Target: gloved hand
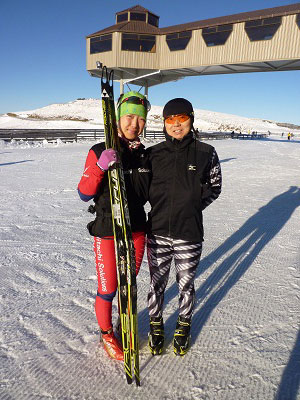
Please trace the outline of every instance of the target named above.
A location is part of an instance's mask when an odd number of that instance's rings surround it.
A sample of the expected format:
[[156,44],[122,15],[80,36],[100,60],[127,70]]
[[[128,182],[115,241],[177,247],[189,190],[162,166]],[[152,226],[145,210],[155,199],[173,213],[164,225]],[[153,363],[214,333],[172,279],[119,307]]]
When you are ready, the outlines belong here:
[[119,160],[118,159],[117,153],[115,150],[111,149],[107,149],[102,152],[97,162],[97,164],[100,168],[101,170],[106,171]]

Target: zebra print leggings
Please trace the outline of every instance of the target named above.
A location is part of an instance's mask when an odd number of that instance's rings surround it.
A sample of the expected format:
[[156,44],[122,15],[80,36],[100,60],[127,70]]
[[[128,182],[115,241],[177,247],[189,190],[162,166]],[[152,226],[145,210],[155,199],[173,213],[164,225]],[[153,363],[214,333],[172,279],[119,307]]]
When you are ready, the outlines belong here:
[[202,249],[202,242],[198,243],[177,239],[168,238],[155,235],[150,235],[147,240],[147,251],[151,282],[150,283],[150,289],[148,295],[148,307],[150,317],[162,317],[164,294],[168,281],[171,264],[173,257],[175,263],[176,279],[179,289],[179,315],[186,318],[190,318],[192,316],[195,297],[194,281],[197,268],[200,260]]

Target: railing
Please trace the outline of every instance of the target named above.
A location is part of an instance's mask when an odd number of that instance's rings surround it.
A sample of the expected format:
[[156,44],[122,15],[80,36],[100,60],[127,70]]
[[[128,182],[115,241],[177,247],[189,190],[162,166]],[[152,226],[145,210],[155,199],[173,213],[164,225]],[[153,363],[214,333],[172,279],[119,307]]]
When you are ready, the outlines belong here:
[[257,133],[248,134],[238,133],[240,134],[235,134],[231,136],[234,139],[259,139],[266,138],[267,136],[267,134],[263,134]]
[[[197,137],[200,139],[217,139],[215,140],[222,139],[226,139],[231,138],[231,133],[225,132],[197,132]],[[156,139],[165,139],[165,134],[162,132],[147,131],[147,135],[146,136],[147,138]]]
[[[104,140],[104,129],[0,129],[0,140],[9,141],[15,140],[18,141],[22,140],[27,141],[41,141],[46,140],[49,142],[53,142],[59,139],[65,142],[71,142],[81,140]],[[160,131],[147,131],[146,137],[150,139],[164,139],[164,133]]]
[[231,138],[231,134],[227,132],[198,132],[197,135],[199,139],[213,139],[217,140],[222,139],[226,139]]
[[57,141],[59,139],[65,142],[71,142],[76,141],[82,139],[88,139],[95,140],[99,139],[104,138],[104,130],[102,129],[89,130],[71,129],[0,129],[0,140],[9,141],[13,140],[20,141],[18,140],[31,141],[41,141],[46,140],[49,142]]
[[[9,141],[15,140],[17,141],[21,140],[28,141],[41,141],[46,140],[49,142],[60,140],[64,142],[71,142],[81,140],[104,140],[104,129],[0,129],[0,140]],[[266,137],[266,134],[234,134],[227,132],[198,132],[197,134],[199,139],[226,139],[230,138],[239,139],[256,139]],[[166,137],[162,131],[147,131],[146,136],[147,139],[162,140]]]

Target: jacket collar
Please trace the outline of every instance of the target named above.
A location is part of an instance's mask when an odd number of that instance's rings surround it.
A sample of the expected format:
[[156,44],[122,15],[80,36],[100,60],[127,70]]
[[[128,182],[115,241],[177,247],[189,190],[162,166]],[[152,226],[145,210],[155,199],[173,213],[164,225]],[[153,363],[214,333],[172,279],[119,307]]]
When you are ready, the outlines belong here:
[[136,153],[143,152],[143,151],[145,147],[142,143],[136,148],[129,149],[129,147],[127,141],[123,140],[120,137],[120,148],[121,152],[127,152],[132,153],[132,152],[136,154]]
[[192,131],[190,131],[187,135],[182,138],[184,139],[178,140],[170,136],[166,133],[165,132],[166,142],[167,146],[174,149],[178,150],[179,149],[183,149],[187,147],[188,145],[194,141],[194,137]]

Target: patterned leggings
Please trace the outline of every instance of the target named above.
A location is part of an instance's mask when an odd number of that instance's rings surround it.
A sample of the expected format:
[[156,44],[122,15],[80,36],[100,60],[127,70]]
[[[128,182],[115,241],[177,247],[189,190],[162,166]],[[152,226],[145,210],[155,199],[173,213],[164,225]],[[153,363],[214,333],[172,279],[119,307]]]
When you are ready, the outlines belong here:
[[175,263],[176,279],[179,289],[179,315],[186,318],[190,318],[192,316],[195,297],[194,281],[197,268],[200,260],[202,249],[202,242],[198,243],[177,239],[173,239],[154,235],[150,235],[147,240],[147,251],[151,282],[150,283],[150,289],[148,295],[148,307],[150,317],[161,317],[164,299],[164,294],[168,281],[171,264],[173,257]]

